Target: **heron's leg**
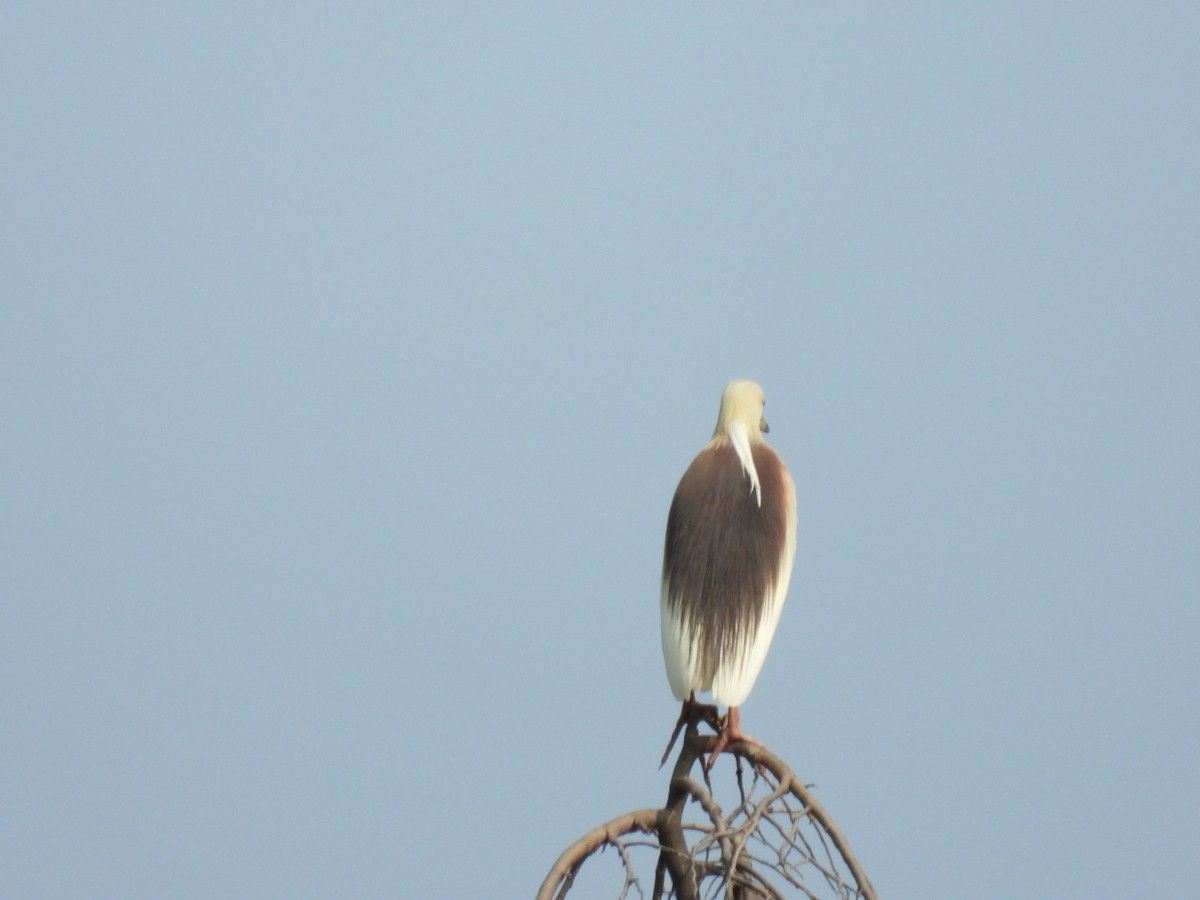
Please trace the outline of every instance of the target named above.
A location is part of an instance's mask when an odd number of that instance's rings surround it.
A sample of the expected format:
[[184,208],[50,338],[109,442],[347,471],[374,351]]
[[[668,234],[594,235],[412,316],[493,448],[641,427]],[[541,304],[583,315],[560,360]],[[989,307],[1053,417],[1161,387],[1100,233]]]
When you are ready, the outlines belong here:
[[694,691],[683,702],[680,714],[660,763],[660,768],[664,765],[672,750],[675,742],[686,724],[694,720],[706,721],[718,731],[721,724],[717,721],[717,706],[699,703],[695,700]]

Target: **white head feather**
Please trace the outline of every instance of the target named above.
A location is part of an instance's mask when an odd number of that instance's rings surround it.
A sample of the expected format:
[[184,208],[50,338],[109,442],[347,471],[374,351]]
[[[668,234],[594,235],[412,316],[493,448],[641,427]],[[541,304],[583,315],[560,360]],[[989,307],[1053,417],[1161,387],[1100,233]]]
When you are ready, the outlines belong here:
[[712,440],[713,444],[728,442],[732,444],[751,483],[751,491],[755,493],[758,504],[761,507],[761,489],[751,450],[753,443],[762,443],[762,433],[770,431],[763,414],[765,399],[764,391],[757,383],[747,380],[734,380],[727,385],[722,395],[717,423]]

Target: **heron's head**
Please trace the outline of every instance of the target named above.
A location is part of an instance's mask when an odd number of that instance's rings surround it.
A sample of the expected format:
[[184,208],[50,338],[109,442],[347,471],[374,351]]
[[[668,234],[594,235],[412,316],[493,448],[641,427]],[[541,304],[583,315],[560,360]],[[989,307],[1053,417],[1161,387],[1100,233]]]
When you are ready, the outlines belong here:
[[764,392],[757,383],[747,380],[734,380],[727,385],[722,395],[717,425],[714,436],[728,436],[732,427],[741,425],[751,440],[759,439],[762,432],[769,432],[769,427],[763,415],[765,400]]

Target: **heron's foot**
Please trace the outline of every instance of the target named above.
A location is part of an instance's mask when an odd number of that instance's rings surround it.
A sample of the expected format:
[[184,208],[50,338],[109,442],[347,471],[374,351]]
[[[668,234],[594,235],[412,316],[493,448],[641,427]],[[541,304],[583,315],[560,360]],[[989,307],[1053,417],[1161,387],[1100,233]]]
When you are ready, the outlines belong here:
[[706,773],[710,771],[718,755],[724,751],[732,741],[742,741],[753,745],[761,749],[765,749],[764,745],[759,741],[741,732],[739,711],[737,707],[731,707],[725,717],[721,720],[717,740],[704,767]]

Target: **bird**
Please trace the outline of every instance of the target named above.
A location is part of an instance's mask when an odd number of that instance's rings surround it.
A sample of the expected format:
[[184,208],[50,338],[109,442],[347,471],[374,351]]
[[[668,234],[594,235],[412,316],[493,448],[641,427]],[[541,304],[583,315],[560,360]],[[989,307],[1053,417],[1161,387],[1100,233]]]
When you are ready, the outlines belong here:
[[751,380],[734,380],[724,387],[715,432],[684,473],[672,498],[667,523],[661,585],[661,637],[667,677],[674,696],[684,704],[663,759],[664,764],[682,727],[699,713],[716,715],[716,708],[696,702],[695,693],[710,691],[714,700],[729,710],[717,723],[718,737],[705,767],[706,772],[731,740],[744,740],[759,744],[741,732],[739,709],[751,691],[764,662],[786,600],[796,547],[796,501],[793,481],[781,458],[762,438],[770,430],[763,415],[764,390]]

